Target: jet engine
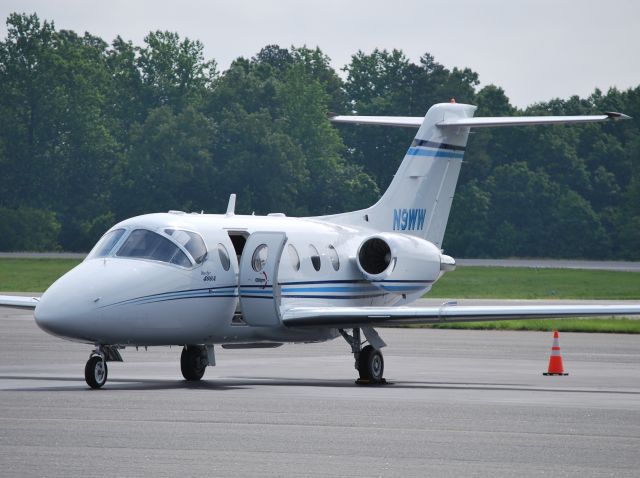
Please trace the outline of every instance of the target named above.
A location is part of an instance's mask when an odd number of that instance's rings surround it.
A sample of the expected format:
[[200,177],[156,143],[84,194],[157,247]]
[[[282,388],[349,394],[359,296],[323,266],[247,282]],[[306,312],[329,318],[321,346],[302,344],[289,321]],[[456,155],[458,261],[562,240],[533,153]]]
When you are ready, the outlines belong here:
[[432,284],[444,270],[452,270],[451,263],[456,264],[451,257],[442,255],[440,250],[432,243],[420,238],[396,233],[380,233],[366,238],[358,248],[356,261],[358,267],[365,279],[369,281],[374,285],[388,292],[403,294],[423,293],[430,289]]

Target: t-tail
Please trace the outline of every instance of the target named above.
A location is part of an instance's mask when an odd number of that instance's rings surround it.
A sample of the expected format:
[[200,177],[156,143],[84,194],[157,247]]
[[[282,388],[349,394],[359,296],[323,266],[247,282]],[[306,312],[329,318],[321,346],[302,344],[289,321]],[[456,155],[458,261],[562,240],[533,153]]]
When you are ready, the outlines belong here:
[[470,130],[474,127],[490,127],[524,125],[578,123],[626,119],[630,117],[620,113],[607,113],[602,115],[580,116],[496,117],[472,117],[477,107],[453,102],[433,105],[424,117],[334,116],[331,120],[336,123],[350,123],[420,128],[417,133],[390,185],[378,202],[367,209],[324,217],[322,219],[341,224],[366,227],[383,232],[392,231],[423,238],[441,248]]

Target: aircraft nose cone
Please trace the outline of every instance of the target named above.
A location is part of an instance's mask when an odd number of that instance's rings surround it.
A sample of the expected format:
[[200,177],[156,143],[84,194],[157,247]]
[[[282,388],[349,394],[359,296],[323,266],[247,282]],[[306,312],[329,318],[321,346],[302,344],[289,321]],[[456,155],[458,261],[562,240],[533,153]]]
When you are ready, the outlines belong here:
[[55,282],[41,297],[34,311],[35,322],[42,330],[53,335],[68,339],[92,342],[92,338],[88,336],[92,323],[97,317],[97,305],[92,298],[96,292],[91,282],[92,270],[83,263],[70,271]]
[[46,332],[56,335],[53,331],[56,321],[56,317],[51,315],[49,310],[46,306],[42,307],[42,298],[37,305],[34,311],[34,318],[36,323],[40,328]]
[[74,323],[70,311],[65,309],[58,304],[54,300],[48,299],[43,296],[39,302],[34,312],[35,323],[44,331],[53,335],[68,338],[72,335],[70,333]]
[[54,294],[44,294],[40,300],[34,312],[35,322],[41,329],[50,334],[65,338],[82,340],[85,338],[82,333],[82,323],[87,319],[90,312],[89,307],[84,307],[71,297],[66,300],[59,300],[63,297],[58,297]]

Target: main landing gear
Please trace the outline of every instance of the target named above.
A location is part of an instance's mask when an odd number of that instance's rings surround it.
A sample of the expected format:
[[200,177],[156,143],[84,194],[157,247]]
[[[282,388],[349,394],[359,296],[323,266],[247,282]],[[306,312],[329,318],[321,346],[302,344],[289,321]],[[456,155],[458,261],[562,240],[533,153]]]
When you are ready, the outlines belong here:
[[185,345],[181,354],[181,372],[186,381],[198,381],[203,377],[205,370],[208,365],[215,366],[215,360],[213,348],[213,345]]
[[[338,329],[343,337],[351,347],[355,360],[355,368],[358,370],[359,378],[356,383],[362,385],[368,385],[385,384],[386,380],[383,378],[384,366],[384,361],[383,356],[379,349],[386,345],[372,327],[364,330],[367,340],[362,341],[361,336],[361,329],[355,327],[351,335],[343,329]],[[366,342],[370,343],[363,347]]]

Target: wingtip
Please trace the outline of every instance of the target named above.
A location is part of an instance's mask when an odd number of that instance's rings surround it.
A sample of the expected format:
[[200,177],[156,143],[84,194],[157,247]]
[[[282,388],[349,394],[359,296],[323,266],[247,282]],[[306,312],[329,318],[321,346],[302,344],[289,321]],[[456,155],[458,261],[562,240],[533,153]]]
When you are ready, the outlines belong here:
[[605,112],[604,114],[611,120],[615,121],[632,119],[632,117],[623,113],[617,112]]

